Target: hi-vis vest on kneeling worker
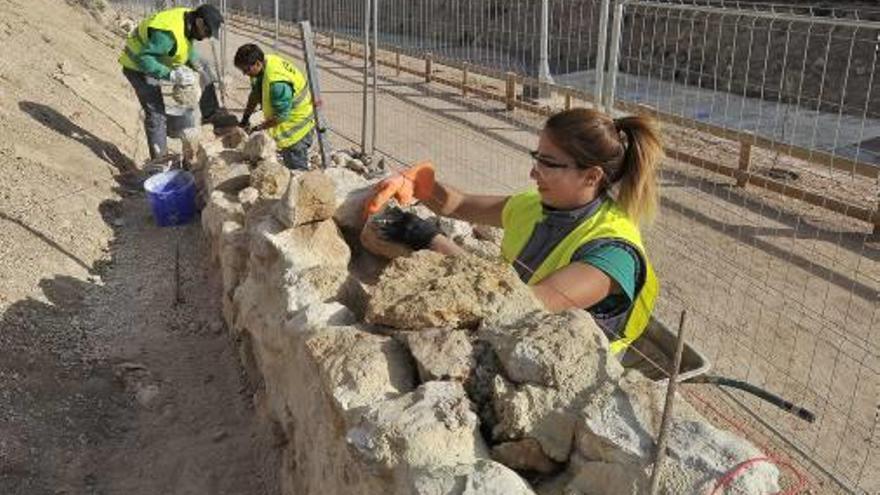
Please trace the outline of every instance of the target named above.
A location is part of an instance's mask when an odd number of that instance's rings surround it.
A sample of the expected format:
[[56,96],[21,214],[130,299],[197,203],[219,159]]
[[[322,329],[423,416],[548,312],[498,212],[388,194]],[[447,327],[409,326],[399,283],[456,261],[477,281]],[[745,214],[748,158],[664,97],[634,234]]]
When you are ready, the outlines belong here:
[[291,63],[276,55],[266,54],[261,88],[262,98],[262,110],[265,118],[270,118],[274,116],[274,111],[271,103],[270,88],[271,83],[286,82],[293,86],[294,97],[291,110],[287,118],[277,125],[269,129],[270,135],[274,138],[279,149],[284,149],[294,145],[306,136],[315,127],[312,100],[306,77]]
[[185,29],[184,14],[193,10],[188,8],[174,8],[158,12],[142,21],[135,30],[131,33],[126,41],[126,46],[118,61],[125,67],[137,71],[141,71],[137,59],[144,47],[149,41],[149,30],[153,29],[165,31],[171,33],[175,42],[175,52],[171,55],[160,57],[159,62],[171,68],[183,65],[188,61],[191,48],[191,41],[185,36]]
[[[624,241],[638,251],[643,266],[644,280],[635,297],[622,330],[618,332],[617,338],[611,338],[610,349],[615,354],[622,352],[646,330],[659,289],[659,285],[652,267],[646,256],[639,231],[621,208],[613,200],[607,199],[595,213],[586,219],[562,240],[543,261],[528,281],[528,285],[534,285],[556,271],[570,264],[571,258],[580,247],[590,242],[602,239]],[[505,206],[503,214],[504,235],[501,248],[503,256],[508,262],[513,263],[530,238],[536,226],[544,217],[539,194],[534,190],[512,196]]]

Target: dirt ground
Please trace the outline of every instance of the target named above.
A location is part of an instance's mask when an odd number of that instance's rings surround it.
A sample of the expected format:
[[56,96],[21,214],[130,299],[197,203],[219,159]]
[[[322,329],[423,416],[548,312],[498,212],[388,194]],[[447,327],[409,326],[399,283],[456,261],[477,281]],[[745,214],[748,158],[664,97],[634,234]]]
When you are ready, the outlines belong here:
[[276,461],[269,428],[256,420],[251,404],[252,386],[240,371],[236,349],[219,317],[217,278],[205,257],[206,251],[198,223],[179,228],[158,228],[153,224],[144,196],[124,173],[145,157],[137,103],[116,62],[122,39],[83,10],[55,0],[0,0],[0,157],[0,468],[0,493],[13,495],[66,494],[277,494]]

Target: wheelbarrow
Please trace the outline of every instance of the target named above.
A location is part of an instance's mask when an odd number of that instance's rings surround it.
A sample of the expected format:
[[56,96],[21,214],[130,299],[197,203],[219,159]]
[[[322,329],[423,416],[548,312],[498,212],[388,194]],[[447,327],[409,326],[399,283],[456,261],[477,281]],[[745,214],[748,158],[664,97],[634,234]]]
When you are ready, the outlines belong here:
[[[660,381],[667,378],[674,359],[677,340],[676,334],[660,321],[652,317],[644,334],[633,343],[621,360],[624,367],[638,370],[649,379]],[[741,390],[756,396],[812,424],[816,418],[814,413],[764,389],[744,381],[720,376],[708,375],[711,365],[710,361],[699,351],[685,341],[677,381],[681,383],[709,383]]]

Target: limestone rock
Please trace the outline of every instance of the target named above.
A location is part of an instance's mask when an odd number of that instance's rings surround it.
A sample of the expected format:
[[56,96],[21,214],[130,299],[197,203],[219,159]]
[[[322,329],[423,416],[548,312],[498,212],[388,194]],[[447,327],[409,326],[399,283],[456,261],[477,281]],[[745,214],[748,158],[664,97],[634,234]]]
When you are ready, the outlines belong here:
[[454,380],[463,382],[470,376],[476,363],[473,354],[474,350],[466,332],[462,331],[443,329],[429,329],[418,332],[401,332],[400,337],[410,350],[417,365],[421,382],[436,380]]
[[386,259],[392,259],[403,256],[407,256],[413,252],[410,248],[404,245],[383,239],[379,232],[379,224],[373,220],[366,222],[360,235],[360,241],[365,250],[371,253]]
[[492,457],[497,461],[513,469],[548,474],[559,470],[560,465],[554,462],[542,451],[539,443],[533,439],[527,438],[521,440],[506,442],[493,446],[492,451]]
[[278,220],[290,227],[294,227],[305,224],[332,218],[336,210],[335,191],[335,184],[323,171],[317,170],[304,173],[291,180],[275,210],[275,215]]
[[345,166],[345,163],[352,157],[348,153],[338,150],[334,150],[336,151],[331,152],[331,162],[334,167],[341,167]]
[[253,163],[256,163],[263,160],[274,159],[276,154],[276,145],[274,140],[266,131],[262,131],[251,134],[246,141],[242,150],[247,160]]
[[527,384],[516,386],[505,380],[501,375],[496,375],[493,382],[492,399],[496,422],[492,430],[492,437],[497,440],[508,441],[526,438],[533,438],[539,443],[543,452],[550,458],[559,462],[566,462],[572,450],[577,418],[575,410],[579,402],[561,396],[554,389]]
[[198,152],[200,148],[200,141],[201,137],[199,127],[195,127],[191,128],[183,129],[181,138],[182,146],[183,163],[190,169],[192,169],[194,164],[198,159]]
[[241,190],[238,195],[238,200],[244,210],[246,211],[252,207],[259,199],[260,193],[256,188],[252,187],[248,187]]
[[300,273],[300,278],[309,283],[324,302],[335,301],[342,303],[362,319],[368,295],[365,288],[344,266],[321,266],[305,270]]
[[241,190],[250,185],[250,169],[246,163],[228,163],[224,160],[213,156],[204,172],[205,176],[205,189],[210,193],[216,190],[219,190],[230,193],[237,193]]
[[201,221],[203,229],[206,233],[212,249],[212,258],[219,262],[220,246],[219,241],[221,236],[222,228],[224,223],[230,221],[239,224],[244,223],[244,210],[233,195],[225,193],[221,191],[215,191],[210,197],[207,204],[202,212]]
[[622,373],[622,368],[609,351],[607,338],[591,317],[584,311],[573,310],[560,313],[532,312],[513,322],[503,323],[487,320],[480,329],[479,337],[489,343],[497,354],[506,378],[515,383],[527,383],[559,389],[574,387],[578,389],[596,387],[604,380],[616,380]]
[[345,161],[345,167],[350,170],[354,172],[362,175],[366,174],[369,170],[364,164],[363,161],[355,158],[350,158]]
[[375,287],[366,315],[368,322],[404,329],[445,328],[476,328],[484,318],[492,315],[501,319],[514,319],[523,314],[540,309],[540,305],[528,286],[522,283],[509,266],[492,262],[473,256],[444,256],[438,253],[424,250],[407,257],[397,258],[388,266]]
[[570,311],[557,314],[534,312],[512,322],[502,323],[487,321],[479,330],[479,338],[488,342],[497,355],[504,377],[496,377],[493,386],[493,404],[497,420],[493,433],[496,438],[514,440],[528,437],[537,440],[546,454],[555,461],[564,462],[571,452],[578,411],[582,409],[589,398],[602,389],[613,386],[622,374],[622,367],[609,351],[607,338],[586,313],[581,311]]
[[285,230],[277,234],[268,234],[266,239],[281,258],[285,270],[301,271],[311,267],[320,265],[346,267],[350,259],[351,255],[349,247],[341,237],[335,223],[329,219],[315,223],[307,224]]
[[526,482],[512,471],[501,464],[487,460],[481,460],[474,464],[473,470],[467,477],[462,495],[529,495],[535,493]]
[[222,143],[225,148],[237,149],[248,139],[248,134],[240,127],[236,126],[232,128],[222,136]]
[[364,225],[366,219],[363,214],[365,202],[372,196],[373,190],[371,183],[355,173],[343,168],[334,168],[324,171],[326,175],[332,179],[336,187],[336,210],[333,217],[342,230],[355,236],[359,235]]
[[223,281],[222,303],[224,320],[231,325],[234,320],[233,309],[233,297],[236,289],[244,279],[247,267],[249,239],[243,227],[239,223],[228,221],[223,223],[219,241],[219,254],[222,283]]
[[368,333],[353,327],[332,327],[313,332],[304,342],[304,347],[320,372],[321,379],[320,383],[327,397],[331,398],[337,409],[343,414],[361,406],[375,406],[390,398],[399,396],[412,390],[414,373],[405,349],[393,339]]
[[422,495],[449,494],[474,495],[534,495],[535,493],[526,481],[521,478],[517,473],[501,464],[487,459],[478,459],[474,464],[463,464],[451,467],[444,466],[414,469],[410,471],[410,485],[402,493]]
[[346,440],[360,459],[375,469],[389,473],[399,468],[451,466],[476,463],[477,459],[487,457],[487,450],[478,432],[476,415],[470,410],[470,404],[462,385],[454,382],[427,382],[413,391],[398,398],[371,404],[359,411],[361,419],[346,433]]
[[[646,379],[637,373],[628,373],[616,386],[594,396],[580,414],[577,425],[576,448],[580,456],[590,461],[597,461],[575,476],[587,484],[614,477],[638,480],[652,462],[655,439],[658,434],[665,394],[663,385]],[[746,441],[710,425],[684,401],[678,400],[676,406],[676,418],[670,430],[667,461],[661,483],[662,493],[700,493],[712,488],[717,480],[733,467],[745,460],[763,455],[760,451]],[[729,492],[754,494],[777,493],[779,470],[770,463],[759,463],[739,477]]]
[[330,302],[328,303],[314,303],[298,311],[286,324],[290,328],[296,331],[305,331],[337,326],[346,326],[356,324],[356,318],[352,312],[343,305],[337,302]]
[[291,177],[290,171],[277,162],[275,159],[261,160],[251,172],[250,185],[259,191],[260,197],[271,199],[276,199],[280,198],[288,187]]
[[[580,495],[641,495],[649,492],[649,484],[650,470],[646,468],[636,469],[628,469],[623,465],[598,461],[586,461],[572,462],[574,474],[570,482],[565,487],[565,493]],[[688,492],[667,492],[660,490],[663,495],[675,495]]]

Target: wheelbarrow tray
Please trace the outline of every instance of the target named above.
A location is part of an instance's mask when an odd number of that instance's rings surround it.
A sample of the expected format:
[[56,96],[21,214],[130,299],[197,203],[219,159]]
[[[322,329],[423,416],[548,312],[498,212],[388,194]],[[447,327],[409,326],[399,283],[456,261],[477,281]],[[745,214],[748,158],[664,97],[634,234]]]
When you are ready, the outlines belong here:
[[[675,352],[677,335],[660,321],[652,317],[644,334],[632,344],[621,361],[625,367],[637,369],[650,379],[657,381],[668,379]],[[682,382],[694,377],[705,374],[712,368],[709,360],[700,352],[685,342],[677,381]]]

